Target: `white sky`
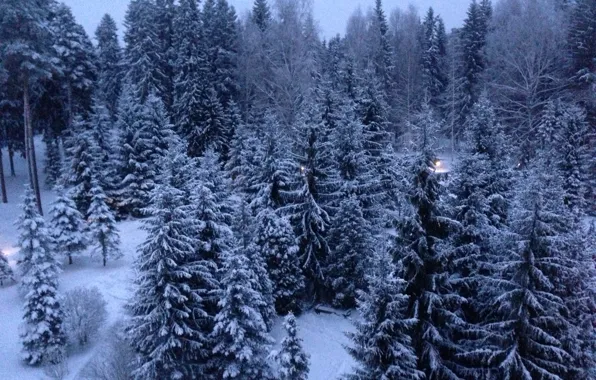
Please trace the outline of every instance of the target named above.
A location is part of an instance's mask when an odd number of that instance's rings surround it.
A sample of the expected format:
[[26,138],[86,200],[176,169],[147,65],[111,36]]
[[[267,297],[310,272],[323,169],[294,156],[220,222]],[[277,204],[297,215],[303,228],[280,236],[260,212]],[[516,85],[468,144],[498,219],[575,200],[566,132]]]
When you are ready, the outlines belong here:
[[[314,0],[314,11],[315,17],[318,21],[322,37],[329,38],[338,33],[343,34],[348,18],[359,5],[365,11],[374,5],[374,0]],[[84,26],[90,37],[94,37],[94,32],[103,14],[108,13],[117,21],[120,30],[122,34],[122,25],[128,2],[127,0],[61,0],[71,7],[78,22]],[[443,17],[447,30],[461,26],[470,0],[384,0],[383,5],[387,14],[394,8],[406,9],[409,3],[415,5],[422,17],[430,5],[435,11]],[[228,0],[230,4],[234,6],[239,16],[243,14],[252,8],[253,0]],[[269,0],[270,4],[274,1]]]

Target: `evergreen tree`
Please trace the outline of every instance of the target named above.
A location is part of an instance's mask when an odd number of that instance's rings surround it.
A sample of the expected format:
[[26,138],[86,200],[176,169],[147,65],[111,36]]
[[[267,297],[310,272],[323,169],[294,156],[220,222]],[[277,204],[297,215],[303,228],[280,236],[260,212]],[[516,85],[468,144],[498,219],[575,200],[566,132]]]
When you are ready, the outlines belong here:
[[23,201],[23,211],[17,222],[17,227],[19,232],[18,245],[19,249],[17,265],[19,275],[22,279],[28,276],[33,264],[33,257],[36,256],[44,257],[50,255],[51,251],[51,239],[45,227],[45,220],[38,214],[35,197],[31,189],[28,185],[25,190]]
[[188,142],[188,152],[190,156],[197,157],[202,155],[209,149],[220,151],[227,146],[227,136],[229,135],[228,122],[225,111],[218,97],[215,89],[211,87],[202,90],[198,112],[196,116],[196,124],[193,125],[187,136]]
[[221,373],[221,378],[238,379],[267,379],[272,377],[266,360],[268,347],[273,341],[267,333],[267,327],[256,305],[263,303],[262,295],[257,291],[258,286],[258,278],[252,270],[249,260],[241,249],[233,253],[227,253],[224,257],[224,262],[222,284],[222,293],[218,305],[220,309],[215,318],[214,336],[217,342],[213,352],[219,356],[218,363]]
[[90,110],[93,87],[93,83],[96,79],[97,71],[93,46],[83,27],[76,22],[71,10],[66,4],[56,4],[53,8],[53,15],[50,25],[54,41],[53,46],[58,63],[58,67],[60,74],[60,85],[63,89],[63,95],[66,101],[66,111],[68,119],[68,127],[72,126],[75,115],[84,115]]
[[573,7],[571,13],[568,40],[568,46],[571,60],[570,61],[572,74],[575,80],[581,87],[594,82],[596,74],[596,6],[591,0],[578,0],[573,3]]
[[525,179],[516,199],[511,225],[517,237],[515,246],[510,250],[502,253],[500,261],[495,264],[498,275],[491,279],[487,292],[492,298],[487,319],[495,344],[494,351],[490,354],[488,364],[496,366],[498,378],[566,378],[574,366],[573,357],[564,349],[562,341],[569,332],[568,310],[559,292],[561,280],[567,278],[569,269],[565,262],[565,254],[559,242],[562,225],[566,223],[560,187],[550,174],[534,168],[535,176]]
[[163,68],[163,61],[165,52],[161,46],[156,22],[157,6],[153,0],[132,0],[128,7],[124,22],[126,29],[124,39],[126,46],[124,57],[127,69],[126,78],[129,82],[135,84],[135,95],[142,104],[152,92],[165,101],[164,97],[166,89],[162,87],[166,77]]
[[332,243],[330,251],[329,263],[326,269],[328,285],[333,295],[333,304],[338,307],[351,308],[355,306],[357,291],[365,288],[364,278],[366,265],[366,259],[369,255],[372,241],[372,236],[369,223],[364,219],[360,203],[356,197],[353,195],[341,201],[339,208],[332,222],[332,226],[329,235]]
[[297,325],[295,316],[290,312],[285,318],[284,325],[287,335],[282,341],[281,345],[282,347],[276,358],[280,367],[280,380],[307,380],[309,371],[309,360],[310,356],[304,352],[302,345],[302,339],[298,337]]
[[73,124],[73,135],[69,138],[68,149],[68,167],[65,171],[65,184],[71,188],[69,192],[76,205],[77,209],[81,214],[86,216],[91,202],[91,193],[92,181],[96,174],[95,160],[96,156],[96,146],[90,129],[87,123],[77,116]]
[[266,208],[257,214],[256,229],[257,233],[255,242],[260,251],[260,255],[266,260],[267,268],[273,287],[273,294],[275,301],[275,308],[278,313],[283,315],[289,312],[300,312],[300,300],[304,291],[304,278],[298,261],[298,247],[295,243],[295,236],[290,223],[288,219],[277,215],[272,209]]
[[149,203],[149,193],[154,185],[154,169],[150,160],[155,151],[151,151],[147,135],[143,130],[147,124],[145,123],[146,115],[143,106],[139,105],[133,94],[130,86],[125,86],[119,105],[118,119],[117,124],[118,134],[117,170],[119,174],[119,182],[114,195],[117,199],[120,213],[140,216],[141,210]]
[[[232,187],[236,192],[253,196],[254,193],[259,191],[256,187],[260,185],[260,173],[269,173],[269,167],[272,159],[268,151],[264,153],[264,143],[256,131],[256,126],[241,122],[235,130],[229,146],[228,158],[224,167],[230,178]],[[260,203],[260,198],[256,198],[252,203]],[[268,139],[272,137],[267,135]]]
[[585,199],[587,184],[587,172],[589,171],[590,155],[588,148],[588,127],[585,112],[577,106],[568,106],[564,111],[563,119],[561,124],[561,128],[556,131],[554,136],[559,158],[557,160],[557,164],[560,174],[564,180],[563,185],[564,197],[564,201],[566,205],[578,219],[585,212],[586,204]]
[[8,280],[14,280],[14,274],[12,269],[9,264],[7,259],[4,253],[0,250],[0,286],[4,285],[4,282]]
[[410,298],[403,318],[411,318],[416,320],[410,334],[412,344],[417,360],[417,369],[425,373],[427,377],[450,378],[459,378],[453,371],[457,365],[454,361],[458,352],[457,347],[453,344],[452,337],[458,334],[464,323],[456,311],[465,300],[455,292],[454,279],[447,264],[451,259],[446,239],[450,228],[454,222],[450,220],[440,197],[442,189],[434,172],[434,162],[436,157],[428,146],[416,156],[410,170],[407,191],[409,206],[404,217],[398,224],[398,233],[395,249],[395,257],[398,261],[398,276],[407,282],[403,293]]
[[213,286],[216,282],[210,263],[194,256],[194,240],[189,234],[194,223],[185,206],[184,192],[169,185],[164,184],[156,187],[151,194],[151,206],[145,211],[149,217],[145,222],[144,228],[148,233],[147,239],[139,249],[139,255],[135,264],[139,274],[135,282],[137,287],[135,296],[130,306],[133,315],[128,331],[131,344],[140,356],[140,365],[133,374],[135,379],[179,379],[200,377],[204,374],[202,366],[210,355],[206,346],[210,338],[202,320],[210,318],[204,307],[205,297],[209,297],[207,291],[196,286],[199,282]]
[[266,31],[272,20],[271,13],[269,7],[266,0],[255,0],[253,6],[251,16],[253,21],[258,27],[262,32]]
[[45,166],[44,171],[46,175],[45,182],[49,187],[54,187],[60,179],[62,175],[62,166],[63,166],[58,139],[54,135],[46,136],[44,133],[44,139],[46,142],[46,153]]
[[257,307],[267,328],[267,331],[270,331],[275,320],[276,314],[273,289],[273,284],[267,269],[266,256],[262,254],[263,250],[258,248],[254,241],[255,239],[255,233],[254,228],[255,224],[255,220],[250,213],[247,203],[241,199],[236,218],[237,222],[235,228],[237,250],[242,250],[249,260],[250,268],[255,274],[257,281],[254,290],[260,294],[261,298],[261,303],[253,306]]
[[44,220],[36,210],[35,198],[28,185],[25,191],[24,208],[18,223],[21,234],[19,241],[21,258],[18,264],[22,277],[22,287],[25,292],[24,319],[24,328],[20,335],[23,346],[23,360],[30,365],[37,365],[49,359],[56,358],[63,351],[66,340],[62,325],[62,313],[57,289],[58,285],[59,265],[50,248],[50,238],[44,224]]
[[425,95],[430,98],[430,103],[434,106],[438,105],[438,99],[445,89],[447,76],[445,70],[444,64],[446,52],[446,46],[444,25],[440,16],[434,14],[432,6],[428,11],[423,22],[423,35],[421,64],[422,68],[422,84]]
[[372,27],[375,34],[375,41],[376,45],[373,54],[374,69],[376,76],[381,84],[386,101],[389,100],[392,95],[394,87],[392,72],[394,68],[392,62],[392,51],[390,43],[390,36],[388,30],[388,25],[386,16],[383,9],[381,0],[376,0],[375,3],[373,23]]
[[367,276],[368,290],[359,292],[358,305],[362,318],[356,325],[356,332],[348,334],[354,345],[348,348],[349,353],[359,364],[352,374],[345,376],[349,380],[404,379],[423,379],[425,374],[417,368],[417,358],[413,348],[410,335],[418,322],[417,318],[405,317],[405,311],[408,307],[410,297],[404,294],[407,283],[396,275],[396,268],[388,251],[384,249],[374,254],[370,261],[372,272]]
[[174,137],[173,128],[163,102],[155,94],[150,94],[144,105],[143,116],[143,125],[140,134],[142,135],[144,148],[146,152],[145,157],[148,162],[149,170],[153,178],[157,178],[160,172],[159,163],[165,156],[169,147],[172,143]]
[[104,187],[108,187],[113,186],[113,178],[110,178],[116,173],[112,173],[113,165],[111,161],[114,157],[114,152],[112,135],[114,131],[114,124],[112,119],[106,106],[95,98],[89,122],[90,131],[95,144],[94,160],[96,168],[96,172],[101,175],[101,182]]
[[87,247],[86,230],[86,226],[82,214],[78,211],[74,202],[64,190],[61,186],[55,189],[58,196],[52,205],[50,212],[51,218],[50,222],[51,230],[50,230],[54,245],[54,249],[61,251],[68,259],[69,264],[73,264],[73,256],[78,256]]
[[91,197],[91,203],[87,214],[90,221],[89,227],[90,239],[95,242],[94,252],[102,257],[103,266],[106,266],[108,259],[112,260],[116,260],[122,257],[123,255],[119,248],[120,244],[120,240],[113,213],[106,204],[106,197],[101,187],[98,182],[94,180],[90,191]]
[[104,103],[111,116],[112,120],[115,120],[118,107],[118,100],[120,96],[122,88],[123,72],[122,63],[122,51],[118,39],[117,24],[109,14],[105,14],[102,18],[95,32],[95,37],[97,41],[96,53],[98,74],[97,83],[99,99]]

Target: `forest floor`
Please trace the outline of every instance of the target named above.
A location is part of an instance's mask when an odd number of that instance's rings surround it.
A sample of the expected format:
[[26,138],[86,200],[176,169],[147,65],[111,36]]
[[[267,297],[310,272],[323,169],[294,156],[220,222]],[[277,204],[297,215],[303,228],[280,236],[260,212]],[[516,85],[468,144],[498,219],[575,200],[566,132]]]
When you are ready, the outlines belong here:
[[[132,280],[134,276],[133,263],[137,246],[144,240],[145,232],[140,229],[141,221],[122,221],[118,225],[120,232],[124,257],[103,267],[100,262],[91,258],[87,255],[76,259],[73,265],[64,265],[60,280],[60,291],[65,292],[78,286],[91,287],[96,286],[102,293],[107,303],[108,319],[93,342],[82,351],[69,353],[68,361],[68,374],[64,379],[81,380],[80,373],[101,348],[101,342],[106,339],[112,326],[124,317],[125,312],[123,307],[132,293]],[[354,330],[352,321],[339,315],[308,312],[298,318],[299,334],[304,341],[305,351],[309,353],[311,362],[309,380],[333,380],[348,372],[355,363],[343,347],[350,343],[344,332]],[[19,335],[23,311],[23,299],[19,293],[18,284],[10,283],[0,288],[0,380],[30,380],[47,379],[43,369],[26,366],[21,360],[21,347]],[[21,157],[15,157],[16,177],[10,177],[7,153],[4,149],[4,164],[9,200],[8,204],[0,204],[0,248],[8,257],[10,264],[14,267],[16,263],[18,233],[15,223],[21,211],[20,205],[24,187],[27,180],[26,163]],[[43,208],[47,218],[49,207],[55,196],[43,183],[44,177],[40,166]],[[279,345],[285,334],[280,317],[273,329],[272,335],[277,343],[273,349],[279,349]],[[36,142],[38,162],[43,163],[43,145],[40,141]]]

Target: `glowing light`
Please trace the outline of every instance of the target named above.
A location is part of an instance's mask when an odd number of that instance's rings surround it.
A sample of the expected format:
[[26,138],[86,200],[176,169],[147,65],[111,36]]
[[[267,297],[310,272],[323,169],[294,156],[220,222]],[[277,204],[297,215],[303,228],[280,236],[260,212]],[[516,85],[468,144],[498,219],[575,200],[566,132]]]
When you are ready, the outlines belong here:
[[442,163],[440,160],[436,160],[434,164],[436,168],[437,167],[441,167]]

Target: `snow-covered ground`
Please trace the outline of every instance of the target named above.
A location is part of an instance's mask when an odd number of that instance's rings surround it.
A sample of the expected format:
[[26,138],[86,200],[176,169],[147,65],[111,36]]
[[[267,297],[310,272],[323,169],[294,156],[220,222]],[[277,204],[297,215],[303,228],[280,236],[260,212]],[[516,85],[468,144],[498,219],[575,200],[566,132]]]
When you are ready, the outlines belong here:
[[[71,354],[68,359],[69,376],[65,379],[79,379],[79,373],[96,353],[110,326],[120,319],[123,313],[123,307],[131,293],[131,283],[133,276],[132,264],[137,246],[143,241],[145,232],[141,230],[139,221],[125,221],[118,224],[122,242],[123,258],[104,267],[98,262],[85,257],[76,259],[73,265],[65,265],[60,278],[60,290],[64,292],[78,286],[97,286],[104,296],[109,314],[107,323],[93,343],[84,351]],[[310,312],[298,317],[299,334],[304,340],[304,347],[311,357],[310,380],[329,380],[336,379],[350,370],[354,363],[343,347],[350,342],[345,335],[345,331],[352,331],[354,327],[350,320],[338,315],[317,314]],[[31,380],[44,379],[43,369],[26,366],[20,360],[19,325],[21,325],[23,301],[16,284],[10,284],[0,288],[0,380]],[[0,248],[8,255],[10,264],[14,266],[16,261],[16,247],[18,234],[14,223],[20,213],[20,204],[24,186],[27,180],[26,163],[21,157],[15,157],[16,177],[6,176],[9,204],[0,204]],[[40,169],[42,189],[42,201],[46,214],[55,195],[43,186],[43,175]],[[280,319],[271,333],[277,342],[276,349],[285,333]],[[38,163],[43,162],[43,145],[37,144]],[[4,150],[4,165],[6,175],[8,167],[8,158]]]

